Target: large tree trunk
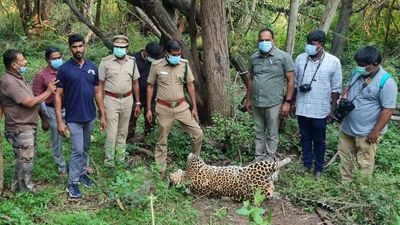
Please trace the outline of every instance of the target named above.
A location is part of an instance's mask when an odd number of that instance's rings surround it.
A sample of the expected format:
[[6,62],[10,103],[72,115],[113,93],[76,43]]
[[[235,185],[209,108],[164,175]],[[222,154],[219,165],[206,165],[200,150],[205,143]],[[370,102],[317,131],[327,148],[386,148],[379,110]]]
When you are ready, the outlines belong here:
[[327,5],[326,5],[324,14],[320,22],[319,29],[327,33],[334,17],[339,3],[340,3],[340,0],[328,0]]
[[333,54],[339,58],[340,58],[343,52],[344,47],[347,33],[349,27],[351,15],[352,15],[352,10],[353,0],[342,0],[342,4],[339,16],[339,20],[336,26],[336,27],[332,43],[331,52]]
[[290,12],[288,22],[287,34],[286,43],[286,50],[291,56],[293,53],[295,43],[296,27],[298,12],[299,4],[299,0],[291,0],[290,3]]
[[202,31],[204,54],[204,60],[203,71],[206,75],[208,88],[207,89],[209,96],[209,104],[210,112],[213,113],[217,112],[223,114],[221,115],[229,116],[231,112],[228,96],[227,89],[230,80],[229,77],[229,57],[228,53],[227,30],[226,7],[226,1],[205,0],[201,0],[202,24]]

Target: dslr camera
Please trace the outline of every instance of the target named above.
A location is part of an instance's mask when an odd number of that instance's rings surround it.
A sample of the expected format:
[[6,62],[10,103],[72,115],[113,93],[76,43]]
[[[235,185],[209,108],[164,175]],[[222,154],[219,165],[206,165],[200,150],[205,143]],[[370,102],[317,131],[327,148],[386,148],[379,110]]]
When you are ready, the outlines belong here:
[[338,122],[341,123],[347,114],[352,111],[355,107],[353,103],[347,99],[341,99],[339,102],[338,106],[334,112],[333,119]]
[[302,92],[309,92],[312,88],[311,89],[311,84],[301,84],[303,85],[299,86],[299,91]]

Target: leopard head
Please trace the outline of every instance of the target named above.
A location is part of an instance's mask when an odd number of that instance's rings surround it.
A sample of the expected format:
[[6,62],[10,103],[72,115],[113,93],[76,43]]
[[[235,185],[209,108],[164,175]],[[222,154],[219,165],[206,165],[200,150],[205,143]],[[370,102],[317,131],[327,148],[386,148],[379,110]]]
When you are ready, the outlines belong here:
[[169,175],[169,186],[171,187],[176,185],[183,184],[185,181],[185,171],[179,169]]

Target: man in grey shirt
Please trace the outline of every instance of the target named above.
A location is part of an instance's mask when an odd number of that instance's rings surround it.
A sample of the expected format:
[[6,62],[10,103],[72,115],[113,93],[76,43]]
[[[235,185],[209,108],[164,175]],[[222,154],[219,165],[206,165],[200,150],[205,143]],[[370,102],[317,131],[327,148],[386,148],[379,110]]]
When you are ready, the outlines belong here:
[[396,107],[397,91],[397,86],[394,80],[380,65],[382,59],[380,53],[375,47],[368,46],[361,49],[355,54],[354,58],[358,66],[356,68],[353,73],[349,89],[343,97],[352,102],[355,108],[349,114],[345,116],[340,136],[338,148],[341,161],[341,176],[344,181],[351,180],[354,166],[352,161],[356,161],[361,173],[367,176],[372,176],[376,152],[380,136],[387,132],[387,124]]
[[[274,46],[274,34],[272,30],[268,29],[264,29],[259,32],[258,44],[260,50],[251,57],[250,79],[247,85],[247,94],[246,107],[248,111],[253,113],[255,124],[254,128],[256,137],[255,144],[256,151],[255,156],[255,161],[268,160],[274,160],[276,151],[278,146],[279,134],[278,130],[279,126],[279,116],[285,117],[288,115],[294,89],[294,64],[290,55]],[[287,94],[284,101],[284,89],[286,83]]]

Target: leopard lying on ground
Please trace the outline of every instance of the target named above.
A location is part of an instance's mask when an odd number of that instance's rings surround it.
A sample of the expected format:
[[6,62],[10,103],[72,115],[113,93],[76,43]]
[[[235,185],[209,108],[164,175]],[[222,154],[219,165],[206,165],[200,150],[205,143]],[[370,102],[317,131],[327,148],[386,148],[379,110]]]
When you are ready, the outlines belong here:
[[180,170],[180,169],[169,175],[169,180],[171,185],[182,184],[187,182],[191,191],[197,194],[214,198],[229,197],[235,201],[241,201],[245,199],[252,199],[255,189],[259,188],[266,197],[271,198],[273,195],[275,188],[273,182],[277,180],[280,168],[292,161],[288,158],[277,162],[264,161],[256,162],[245,167],[235,166],[214,166],[206,165],[202,159],[191,152],[188,157],[187,167],[186,171]]

